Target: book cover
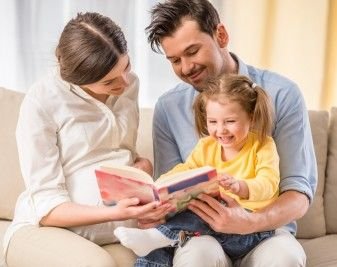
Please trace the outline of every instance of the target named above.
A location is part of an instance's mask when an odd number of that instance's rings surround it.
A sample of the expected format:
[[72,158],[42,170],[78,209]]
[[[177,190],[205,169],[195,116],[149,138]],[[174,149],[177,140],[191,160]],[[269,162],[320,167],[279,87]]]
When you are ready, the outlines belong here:
[[145,204],[157,200],[163,203],[170,202],[176,207],[176,213],[185,209],[190,200],[194,198],[199,194],[203,192],[208,194],[218,192],[219,188],[216,171],[213,167],[207,166],[199,168],[193,169],[162,177],[156,181],[153,181],[152,177],[142,170],[128,166],[101,166],[99,169],[95,170],[96,176],[102,199],[105,205],[113,205],[120,200],[126,198],[136,197],[140,199],[140,204]]

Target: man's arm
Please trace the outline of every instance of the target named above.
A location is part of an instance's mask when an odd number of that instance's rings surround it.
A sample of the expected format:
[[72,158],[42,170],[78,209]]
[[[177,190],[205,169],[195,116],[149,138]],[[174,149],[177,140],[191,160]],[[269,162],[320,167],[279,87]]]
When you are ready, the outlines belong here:
[[273,133],[273,137],[275,141],[280,159],[280,172],[281,176],[280,187],[280,194],[289,191],[297,191],[306,195],[311,203],[314,196],[317,184],[317,166],[309,121],[308,112],[305,106],[304,100],[298,87],[294,84],[282,95],[275,99],[276,113],[276,120],[275,129]]
[[189,209],[195,213],[211,226],[210,227],[217,232],[241,234],[246,234],[276,229],[293,221],[303,216],[306,212],[309,206],[309,201],[306,195],[295,191],[288,191],[281,194],[276,201],[264,208],[254,213],[248,212],[241,207],[239,205],[235,200],[226,195],[222,196],[222,197],[227,204],[225,205],[221,203],[217,200],[207,195],[203,194],[199,195],[198,200],[192,200],[189,205]]
[[264,208],[256,212],[257,221],[258,227],[258,231],[265,230],[269,230],[278,228],[291,222],[299,219],[304,216],[307,211],[309,207],[309,201],[308,197],[304,194],[296,191],[286,191],[278,197],[276,201]]
[[176,165],[183,162],[182,161],[178,147],[170,128],[165,110],[161,102],[159,100],[156,105],[154,110],[153,123],[153,138],[154,160],[154,178],[157,179],[161,174],[165,173],[171,169]]

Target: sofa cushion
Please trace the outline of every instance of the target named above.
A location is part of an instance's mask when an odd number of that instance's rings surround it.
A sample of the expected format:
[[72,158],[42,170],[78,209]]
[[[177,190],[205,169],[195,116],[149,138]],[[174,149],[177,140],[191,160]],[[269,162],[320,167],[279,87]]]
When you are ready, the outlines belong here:
[[325,210],[327,233],[337,233],[337,214],[336,210],[337,200],[337,108],[335,107],[331,109],[331,114],[329,134],[329,143],[328,158],[326,175],[327,175],[326,179],[325,194]]
[[153,159],[152,138],[152,127],[153,109],[149,108],[141,108],[140,112],[139,127],[138,135],[137,140],[137,151],[139,155],[139,156],[147,158],[153,163]]
[[317,238],[308,240],[299,240],[303,247],[307,256],[307,260],[306,267],[332,267],[337,266],[337,255],[336,251],[337,243],[337,235],[329,235]]
[[24,95],[22,93],[11,91],[0,87],[0,119],[1,123],[0,132],[0,175],[0,218],[5,219],[12,219],[16,200],[19,194],[23,189],[23,181],[18,161],[18,157],[15,136],[15,131],[19,109],[22,100]]
[[325,234],[326,232],[323,202],[323,197],[325,178],[325,174],[327,158],[327,147],[328,131],[329,115],[327,111],[309,111],[309,116],[315,151],[317,161],[318,173],[318,181],[317,190],[313,201],[308,211],[305,216],[298,221],[298,225],[297,238],[312,238],[321,236]]
[[[11,222],[9,221],[0,220],[0,239],[2,242],[5,233],[7,229]],[[4,256],[1,250],[0,255],[0,266],[3,267],[5,266]],[[1,248],[2,250],[2,245]]]

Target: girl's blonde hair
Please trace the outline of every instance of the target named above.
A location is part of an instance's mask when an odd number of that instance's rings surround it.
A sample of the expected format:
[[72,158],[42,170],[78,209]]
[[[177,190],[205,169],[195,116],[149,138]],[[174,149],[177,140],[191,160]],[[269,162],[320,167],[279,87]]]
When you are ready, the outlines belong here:
[[263,143],[268,135],[270,135],[273,121],[273,108],[269,97],[265,91],[259,86],[254,83],[246,76],[233,74],[225,74],[217,78],[209,80],[206,86],[200,94],[196,98],[193,107],[195,115],[195,123],[197,132],[201,137],[209,135],[207,128],[207,116],[205,108],[208,100],[216,101],[221,104],[227,102],[225,101],[237,102],[250,117],[252,121],[251,130],[257,134],[260,142]]

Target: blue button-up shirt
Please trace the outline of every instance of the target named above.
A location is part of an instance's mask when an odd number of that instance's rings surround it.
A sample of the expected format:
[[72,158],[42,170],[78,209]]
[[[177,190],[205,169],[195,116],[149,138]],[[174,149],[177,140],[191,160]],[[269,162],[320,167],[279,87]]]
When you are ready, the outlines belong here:
[[[317,167],[307,109],[306,109],[303,97],[297,85],[290,80],[278,74],[265,70],[263,70],[247,65],[234,55],[232,54],[239,66],[239,74],[248,76],[254,82],[266,90],[270,97],[274,105],[275,114],[272,135],[275,141],[280,158],[280,173],[281,177],[280,186],[280,193],[291,190],[294,190],[306,194],[311,202],[315,192],[317,184]],[[155,107],[153,122],[153,137],[154,147],[155,177],[159,177],[161,174],[166,172],[179,163],[184,162],[198,141],[198,136],[195,129],[192,105],[195,97],[198,93],[192,86],[186,83],[181,83],[160,97]],[[295,233],[297,224],[293,223],[287,226],[290,232]]]

